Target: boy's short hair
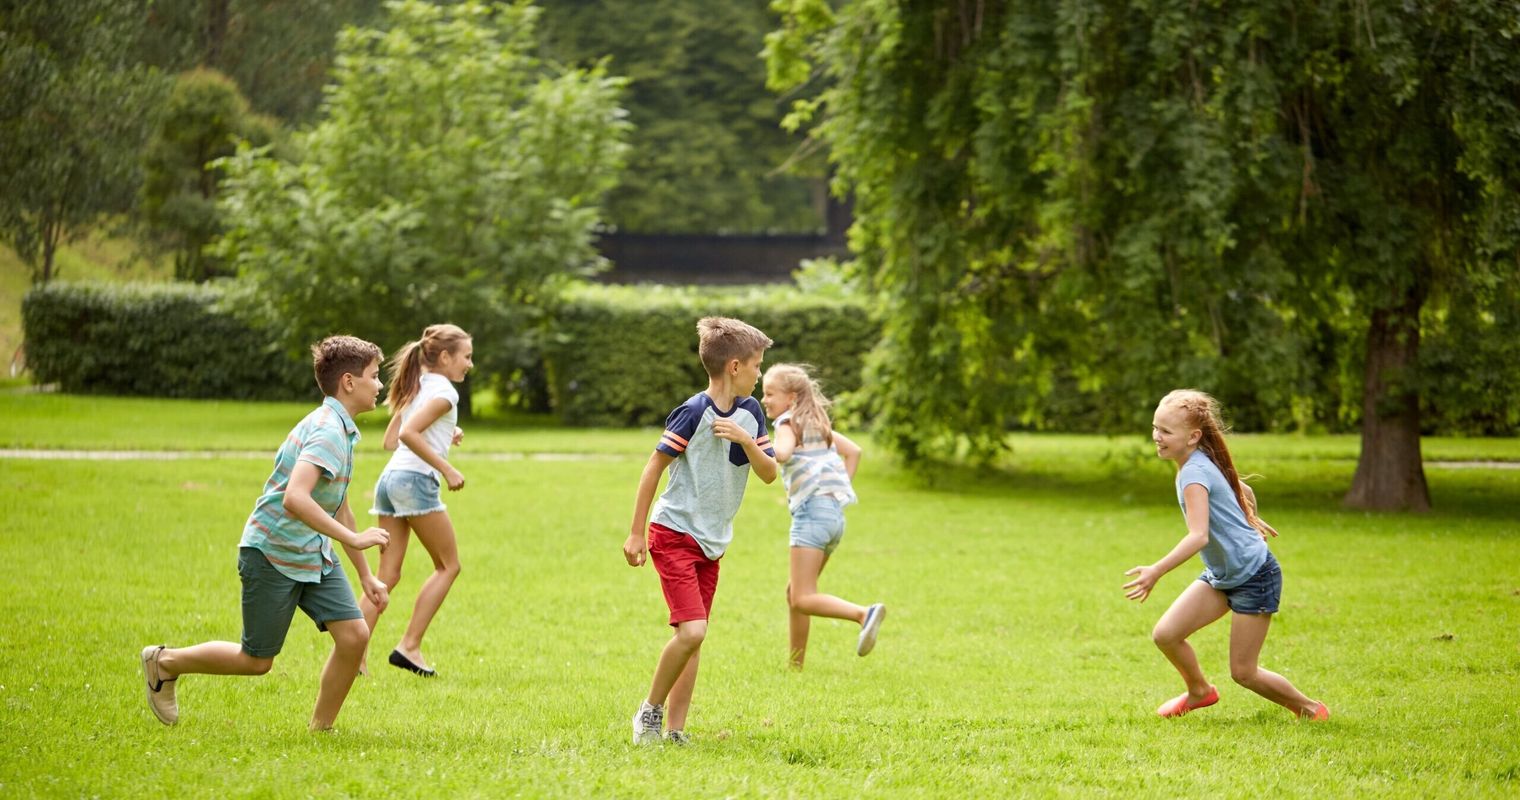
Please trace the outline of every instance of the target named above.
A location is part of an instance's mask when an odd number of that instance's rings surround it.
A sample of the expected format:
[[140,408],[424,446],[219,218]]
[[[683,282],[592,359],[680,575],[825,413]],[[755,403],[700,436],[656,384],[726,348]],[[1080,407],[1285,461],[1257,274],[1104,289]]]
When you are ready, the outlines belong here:
[[356,337],[345,335],[337,335],[328,337],[313,345],[311,349],[316,380],[324,396],[336,396],[339,379],[345,374],[361,375],[371,363],[378,363],[382,358],[382,351],[377,345]]
[[699,356],[709,376],[720,375],[730,360],[742,360],[763,352],[774,343],[770,338],[754,327],[737,319],[722,317],[707,317],[699,320],[697,327],[699,338]]

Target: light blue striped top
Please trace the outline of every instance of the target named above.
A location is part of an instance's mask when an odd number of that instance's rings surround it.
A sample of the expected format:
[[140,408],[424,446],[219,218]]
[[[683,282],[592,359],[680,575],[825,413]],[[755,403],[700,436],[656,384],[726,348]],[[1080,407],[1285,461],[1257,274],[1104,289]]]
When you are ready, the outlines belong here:
[[297,582],[317,582],[337,564],[331,541],[288,513],[283,503],[293,469],[300,460],[315,464],[322,472],[310,495],[327,514],[335,516],[344,501],[351,480],[354,444],[360,437],[355,423],[341,403],[333,397],[326,397],[323,403],[293,428],[276,454],[274,468],[245,526],[239,546],[259,549],[277,571]]
[[[794,512],[807,500],[816,495],[831,496],[846,506],[857,501],[850,478],[843,460],[833,445],[826,443],[821,431],[809,430],[802,432],[789,460],[782,464],[782,478],[787,491],[789,508]],[[774,421],[777,429],[791,421],[792,412],[786,411]]]

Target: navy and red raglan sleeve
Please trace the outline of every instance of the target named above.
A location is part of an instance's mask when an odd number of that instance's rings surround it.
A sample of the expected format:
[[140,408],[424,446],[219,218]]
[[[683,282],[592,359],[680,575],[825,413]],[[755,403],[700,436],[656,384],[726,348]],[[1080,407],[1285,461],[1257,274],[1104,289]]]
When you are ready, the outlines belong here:
[[700,408],[694,408],[692,403],[688,402],[676,408],[668,417],[656,450],[672,457],[679,457],[684,454],[701,420],[702,414]]

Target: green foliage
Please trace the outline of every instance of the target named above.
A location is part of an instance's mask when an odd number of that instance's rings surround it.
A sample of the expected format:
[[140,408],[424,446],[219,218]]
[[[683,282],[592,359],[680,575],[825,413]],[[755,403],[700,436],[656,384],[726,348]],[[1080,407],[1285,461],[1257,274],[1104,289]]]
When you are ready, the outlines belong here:
[[[841,185],[857,198],[851,243],[883,306],[883,342],[870,361],[872,401],[888,443],[910,455],[929,453],[962,436],[983,455],[1000,448],[1006,428],[1081,419],[1103,430],[1142,427],[1157,397],[1170,388],[1192,384],[1217,393],[1245,428],[1341,427],[1360,418],[1364,380],[1381,401],[1426,386],[1450,430],[1513,430],[1520,354],[1515,337],[1491,336],[1517,309],[1520,119],[1513,87],[1520,74],[1517,20],[1509,3],[1223,3],[1060,0],[1018,5],[941,2],[778,0],[783,25],[767,42],[772,86],[783,91],[821,81],[821,95],[795,104],[791,120],[827,143]],[[1369,335],[1395,330],[1378,342],[1416,342],[1401,326],[1428,301],[1434,352],[1413,374],[1366,373]]]
[[29,290],[22,305],[29,366],[39,383],[57,383],[64,391],[80,393],[229,399],[284,399],[318,396],[308,359],[302,362],[272,344],[272,332],[239,318],[227,305],[227,293],[219,286],[175,284],[80,284],[56,282]]
[[557,313],[545,351],[553,407],[565,422],[578,425],[658,425],[677,404],[706,387],[708,379],[697,355],[696,321],[705,316],[734,316],[765,332],[774,342],[763,363],[802,362],[813,364],[826,392],[833,398],[860,388],[863,355],[876,343],[877,332],[863,304],[850,298],[803,294],[789,287],[740,287],[719,290],[646,286],[584,286],[571,293]]
[[137,158],[167,84],[162,75],[129,60],[126,55],[139,35],[144,2],[81,0],[67,3],[6,3],[0,10],[0,184],[0,237],[30,266],[34,281],[46,282],[55,276],[54,258],[59,246],[83,235],[106,216],[130,210],[140,182]]
[[618,0],[558,0],[544,4],[543,27],[546,53],[566,63],[594,64],[607,57],[613,70],[632,79],[626,103],[634,126],[626,176],[608,200],[608,220],[623,229],[648,232],[724,232],[815,231],[824,226],[821,210],[814,205],[814,185],[823,179],[820,158],[789,175],[783,169],[800,143],[781,129],[782,103],[764,89],[765,65],[759,55],[765,32],[773,25],[764,0],[665,0],[656,4]]
[[236,140],[246,140],[259,147],[273,140],[278,125],[272,119],[252,114],[234,82],[214,70],[197,69],[178,76],[144,155],[144,177],[141,208],[148,232],[158,249],[172,253],[177,280],[203,281],[225,273],[219,262],[203,253],[203,249],[221,230],[216,203],[222,173],[210,162],[234,154]]
[[490,345],[477,348],[477,360],[487,374],[504,377],[527,363],[535,321],[550,309],[562,283],[601,266],[592,243],[602,195],[616,182],[627,124],[617,103],[623,82],[598,67],[574,70],[547,67],[534,60],[536,9],[528,5],[468,2],[444,8],[410,0],[388,4],[388,30],[347,29],[339,39],[339,55],[322,122],[294,139],[300,160],[289,164],[248,146],[223,163],[229,175],[222,201],[228,228],[215,250],[251,282],[256,296],[293,351],[325,332],[348,330],[393,350],[432,322],[453,321]]

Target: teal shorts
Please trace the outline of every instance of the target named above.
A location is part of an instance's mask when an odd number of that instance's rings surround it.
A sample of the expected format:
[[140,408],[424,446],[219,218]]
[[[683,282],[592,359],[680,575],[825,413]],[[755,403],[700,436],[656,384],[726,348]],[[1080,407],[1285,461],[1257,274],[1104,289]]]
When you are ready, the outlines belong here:
[[242,651],[259,658],[272,658],[281,651],[297,606],[315,622],[319,631],[327,631],[327,623],[362,618],[351,587],[341,566],[336,565],[315,584],[296,581],[279,572],[257,548],[240,547],[238,567],[242,583],[242,607],[243,629],[241,640]]

